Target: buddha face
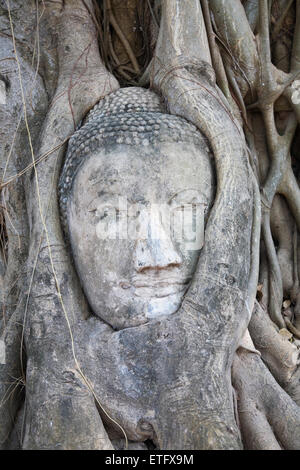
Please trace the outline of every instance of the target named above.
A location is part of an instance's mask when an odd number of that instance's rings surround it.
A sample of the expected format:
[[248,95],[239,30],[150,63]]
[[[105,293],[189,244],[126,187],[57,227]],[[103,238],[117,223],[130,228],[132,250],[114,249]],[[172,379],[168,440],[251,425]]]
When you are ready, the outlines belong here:
[[116,329],[137,326],[161,317],[175,313],[179,308],[195,269],[204,240],[204,227],[207,214],[213,200],[213,190],[214,186],[212,165],[208,154],[192,144],[162,143],[154,148],[119,145],[108,151],[99,151],[89,156],[78,170],[68,202],[67,219],[72,250],[77,270],[84,290],[93,312]]

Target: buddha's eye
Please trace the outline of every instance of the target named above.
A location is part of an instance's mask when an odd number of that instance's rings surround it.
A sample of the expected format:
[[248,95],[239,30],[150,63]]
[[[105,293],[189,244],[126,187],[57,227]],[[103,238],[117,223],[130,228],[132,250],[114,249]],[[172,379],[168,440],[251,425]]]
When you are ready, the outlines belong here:
[[104,218],[108,217],[109,213],[108,209],[104,209],[106,210],[100,212],[99,216],[99,220],[103,220]]
[[173,213],[177,214],[180,213],[180,214],[184,213],[184,211],[187,206],[186,204],[181,204],[183,205],[179,205],[173,208]]
[[172,209],[171,226],[172,236],[173,240],[182,245],[187,247],[187,249],[191,249],[191,242],[195,241],[195,249],[199,249],[199,247],[203,238],[204,216],[202,203],[195,201],[178,203],[174,201]]
[[128,217],[134,219],[136,219],[140,216],[141,212],[139,211],[135,212],[137,213],[132,214],[128,214]]
[[198,210],[204,205],[196,202],[191,202],[187,203],[183,203],[172,207],[172,213],[176,215],[176,214],[181,216],[182,215],[188,214],[189,215],[191,213],[196,214],[197,210]]
[[114,207],[110,206],[104,206],[106,207],[101,207],[90,209],[89,212],[94,222],[98,223],[99,222],[107,222],[111,223],[119,221],[121,216],[121,211],[118,209]]
[[136,219],[140,216],[141,212],[142,211],[135,206],[137,205],[134,205],[130,206],[128,211],[127,214],[127,218],[132,220]]

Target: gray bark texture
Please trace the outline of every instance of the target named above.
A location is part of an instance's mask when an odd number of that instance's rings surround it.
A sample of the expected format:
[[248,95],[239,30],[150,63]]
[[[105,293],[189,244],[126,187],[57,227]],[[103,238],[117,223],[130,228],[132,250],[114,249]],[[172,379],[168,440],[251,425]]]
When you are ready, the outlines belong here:
[[[300,449],[300,295],[299,286],[300,246],[299,145],[300,103],[299,70],[300,54],[300,1],[234,0],[154,0],[142,2],[135,0],[41,0],[0,0],[0,160],[1,182],[0,281],[2,313],[0,320],[0,449],[86,449],[109,450],[116,448],[205,450],[252,449]],[[198,129],[212,151],[217,185],[215,199],[205,227],[205,240],[192,281],[176,314],[141,325],[117,330],[93,314],[83,291],[60,220],[58,185],[69,139],[95,104],[121,87],[134,85],[149,88],[159,95],[168,113],[186,119]],[[138,21],[142,28],[133,30]]]

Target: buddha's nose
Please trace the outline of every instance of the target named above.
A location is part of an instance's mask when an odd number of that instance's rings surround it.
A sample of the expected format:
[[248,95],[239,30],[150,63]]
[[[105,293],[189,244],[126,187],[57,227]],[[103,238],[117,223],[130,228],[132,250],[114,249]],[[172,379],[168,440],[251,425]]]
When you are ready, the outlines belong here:
[[[176,250],[170,236],[160,223],[156,219],[155,223],[152,218],[151,228],[150,228],[148,219],[148,226],[146,232],[149,236],[146,238],[137,240],[135,245],[134,258],[134,264],[136,272],[141,272],[147,269],[161,269],[172,266],[180,266],[183,260],[180,254]],[[155,236],[159,232],[159,237]],[[153,224],[157,224],[155,228]]]

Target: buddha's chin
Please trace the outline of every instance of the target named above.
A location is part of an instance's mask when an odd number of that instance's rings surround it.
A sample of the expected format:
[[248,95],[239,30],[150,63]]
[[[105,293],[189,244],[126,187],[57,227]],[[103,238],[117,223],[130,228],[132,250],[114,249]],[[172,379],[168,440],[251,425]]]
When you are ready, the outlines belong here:
[[177,312],[180,307],[183,298],[184,292],[178,292],[167,296],[149,299],[145,306],[144,312],[145,316],[148,320],[155,319],[165,316],[171,315]]

